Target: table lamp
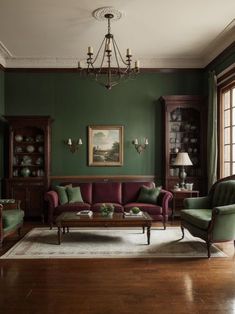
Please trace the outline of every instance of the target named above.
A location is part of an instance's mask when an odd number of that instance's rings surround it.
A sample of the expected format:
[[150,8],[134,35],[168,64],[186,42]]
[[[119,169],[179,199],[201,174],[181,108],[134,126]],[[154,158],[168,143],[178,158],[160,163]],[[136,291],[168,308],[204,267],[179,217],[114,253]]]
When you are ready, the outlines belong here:
[[187,166],[191,166],[193,165],[191,160],[190,160],[189,156],[187,152],[179,152],[177,155],[173,165],[176,166],[180,166],[181,168],[179,174],[179,178],[182,180],[180,184],[181,186],[181,188],[185,188],[185,180],[187,176],[187,174],[184,167]]

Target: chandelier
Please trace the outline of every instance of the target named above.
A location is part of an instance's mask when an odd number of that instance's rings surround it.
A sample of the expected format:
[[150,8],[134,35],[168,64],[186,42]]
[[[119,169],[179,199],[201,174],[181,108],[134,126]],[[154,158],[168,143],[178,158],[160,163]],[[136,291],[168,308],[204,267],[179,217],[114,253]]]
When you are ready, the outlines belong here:
[[132,56],[131,49],[127,48],[125,57],[122,57],[120,51],[112,33],[111,32],[111,20],[117,20],[121,18],[122,14],[121,12],[111,7],[105,7],[97,9],[93,12],[93,16],[98,20],[107,20],[108,27],[108,31],[103,40],[100,46],[96,55],[94,56],[93,46],[88,47],[87,57],[86,61],[87,65],[87,69],[83,69],[80,60],[78,63],[78,70],[84,73],[89,76],[93,76],[97,82],[104,86],[109,90],[114,86],[118,84],[122,79],[126,79],[135,77],[139,72],[140,61],[135,61],[134,67],[132,67]]

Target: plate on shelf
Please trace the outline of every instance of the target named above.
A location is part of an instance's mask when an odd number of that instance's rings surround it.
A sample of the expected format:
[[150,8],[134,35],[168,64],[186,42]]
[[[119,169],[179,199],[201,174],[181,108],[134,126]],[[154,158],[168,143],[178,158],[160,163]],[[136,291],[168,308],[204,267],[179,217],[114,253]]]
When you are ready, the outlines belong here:
[[32,145],[28,145],[26,148],[27,152],[29,153],[33,153],[35,149],[36,148]]
[[16,134],[15,137],[15,141],[18,142],[22,142],[23,140],[23,136],[20,134]]

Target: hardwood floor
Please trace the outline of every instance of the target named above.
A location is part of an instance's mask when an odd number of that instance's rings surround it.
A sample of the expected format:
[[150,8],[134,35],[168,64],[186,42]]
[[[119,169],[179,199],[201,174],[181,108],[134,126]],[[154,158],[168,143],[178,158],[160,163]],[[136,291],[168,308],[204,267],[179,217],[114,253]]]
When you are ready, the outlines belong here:
[[[59,259],[31,260],[0,260],[0,313],[67,313],[77,313],[81,314],[92,313],[102,314],[133,313],[235,313],[235,263],[232,244],[226,244],[226,250],[231,256],[227,258],[197,259],[76,259],[63,260]],[[6,241],[1,254],[15,242],[15,236]],[[25,225],[24,232],[28,231],[33,225]]]

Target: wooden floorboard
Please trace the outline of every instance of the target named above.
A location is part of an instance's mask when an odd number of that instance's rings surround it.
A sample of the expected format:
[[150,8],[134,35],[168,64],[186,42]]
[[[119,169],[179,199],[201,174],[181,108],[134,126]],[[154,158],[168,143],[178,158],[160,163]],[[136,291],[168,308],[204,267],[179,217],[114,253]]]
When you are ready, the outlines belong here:
[[[235,263],[232,244],[226,244],[224,247],[231,256],[227,258],[177,259],[75,259],[5,260],[0,260],[0,313],[64,313],[68,314],[79,313],[83,314],[90,313],[104,314],[129,313],[228,313],[235,313]],[[11,237],[5,241],[1,254],[15,243],[17,237]],[[33,224],[27,224],[24,228],[24,234],[32,228]]]

